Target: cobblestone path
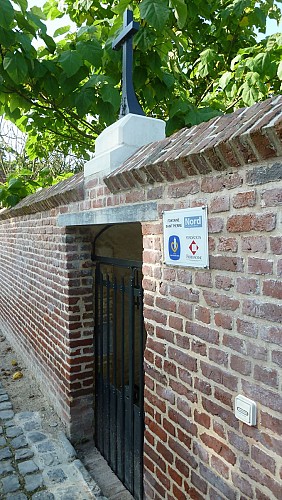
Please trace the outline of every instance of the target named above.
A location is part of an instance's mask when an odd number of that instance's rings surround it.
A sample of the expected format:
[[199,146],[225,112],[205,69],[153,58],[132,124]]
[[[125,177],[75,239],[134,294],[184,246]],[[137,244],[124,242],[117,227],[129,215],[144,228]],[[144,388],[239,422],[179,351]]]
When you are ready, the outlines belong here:
[[0,500],[9,500],[106,500],[100,489],[86,470],[81,461],[76,458],[76,451],[66,437],[63,432],[58,432],[55,438],[42,430],[39,412],[26,412],[14,413],[8,394],[0,382]]

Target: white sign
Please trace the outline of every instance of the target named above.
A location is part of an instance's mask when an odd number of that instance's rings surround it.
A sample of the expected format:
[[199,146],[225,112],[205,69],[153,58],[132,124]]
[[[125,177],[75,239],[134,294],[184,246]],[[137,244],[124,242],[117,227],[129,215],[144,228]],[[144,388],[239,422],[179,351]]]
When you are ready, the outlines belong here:
[[163,214],[164,252],[165,262],[167,265],[203,268],[208,268],[209,264],[208,247],[207,209],[208,207],[204,206],[199,208],[191,208],[179,210],[165,211]]

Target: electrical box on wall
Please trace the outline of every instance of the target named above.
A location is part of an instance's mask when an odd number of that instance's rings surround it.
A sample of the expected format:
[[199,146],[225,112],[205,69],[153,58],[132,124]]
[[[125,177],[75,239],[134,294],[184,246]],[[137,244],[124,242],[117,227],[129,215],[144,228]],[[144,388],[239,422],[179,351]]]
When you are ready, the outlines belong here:
[[235,399],[235,416],[240,420],[248,425],[252,426],[256,425],[256,415],[257,411],[256,407],[256,403],[248,398],[242,395],[238,395]]

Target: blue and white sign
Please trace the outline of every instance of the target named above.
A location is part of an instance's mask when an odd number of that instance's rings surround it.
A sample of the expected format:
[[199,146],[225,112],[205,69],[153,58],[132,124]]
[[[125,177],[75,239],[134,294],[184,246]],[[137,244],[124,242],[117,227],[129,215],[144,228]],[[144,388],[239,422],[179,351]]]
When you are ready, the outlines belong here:
[[177,266],[201,268],[209,268],[208,241],[207,212],[207,206],[202,206],[204,207],[179,210],[167,211],[163,213],[164,254],[165,264]]

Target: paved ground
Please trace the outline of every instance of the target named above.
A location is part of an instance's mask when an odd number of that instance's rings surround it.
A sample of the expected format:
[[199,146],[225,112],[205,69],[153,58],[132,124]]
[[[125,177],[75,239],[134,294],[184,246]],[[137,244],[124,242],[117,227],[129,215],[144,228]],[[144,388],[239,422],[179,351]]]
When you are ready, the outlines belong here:
[[40,412],[14,412],[7,392],[0,383],[0,500],[7,500],[97,500],[106,500],[96,483],[86,470],[81,461],[77,459],[76,452],[62,431],[51,435],[41,427]]

